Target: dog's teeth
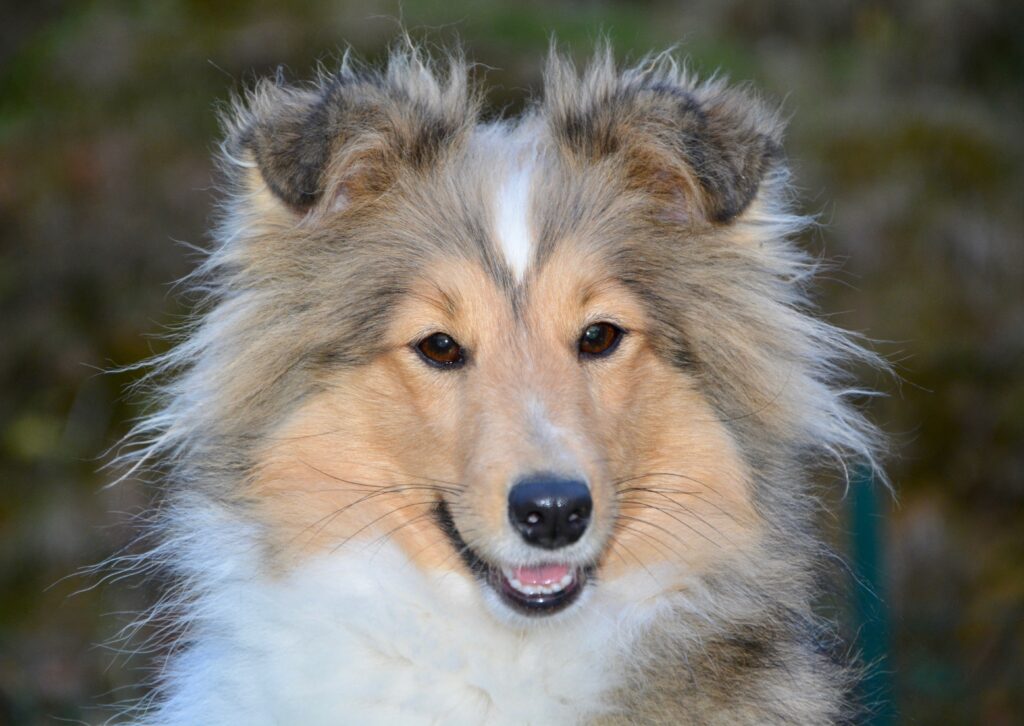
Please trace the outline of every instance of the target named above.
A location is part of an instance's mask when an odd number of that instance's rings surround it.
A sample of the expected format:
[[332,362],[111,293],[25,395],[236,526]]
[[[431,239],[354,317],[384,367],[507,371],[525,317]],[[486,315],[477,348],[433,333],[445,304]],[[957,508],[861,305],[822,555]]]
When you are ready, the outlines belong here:
[[529,596],[554,594],[560,592],[568,587],[574,580],[574,574],[570,572],[564,575],[559,581],[543,584],[524,584],[517,578],[512,570],[507,568],[501,568],[505,578],[511,587],[522,594]]

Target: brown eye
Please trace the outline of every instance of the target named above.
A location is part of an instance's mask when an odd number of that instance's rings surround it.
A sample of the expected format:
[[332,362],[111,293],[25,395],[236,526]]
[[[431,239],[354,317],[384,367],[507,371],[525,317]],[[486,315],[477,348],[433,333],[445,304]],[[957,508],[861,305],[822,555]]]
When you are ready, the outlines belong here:
[[622,330],[613,324],[605,322],[600,322],[591,325],[584,329],[579,339],[578,346],[579,352],[582,356],[595,357],[609,354],[617,347],[623,334]]
[[429,336],[416,345],[417,350],[432,365],[446,368],[460,366],[464,361],[462,348],[451,336],[442,332],[438,332]]

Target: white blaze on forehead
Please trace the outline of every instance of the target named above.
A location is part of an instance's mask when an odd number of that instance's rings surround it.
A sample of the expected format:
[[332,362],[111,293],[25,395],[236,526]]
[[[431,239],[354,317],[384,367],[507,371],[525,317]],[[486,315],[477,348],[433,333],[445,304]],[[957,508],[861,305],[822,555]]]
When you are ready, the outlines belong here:
[[532,159],[512,165],[497,188],[495,204],[495,235],[502,251],[515,277],[521,281],[530,262],[534,245],[534,237],[530,222],[532,182],[534,169]]

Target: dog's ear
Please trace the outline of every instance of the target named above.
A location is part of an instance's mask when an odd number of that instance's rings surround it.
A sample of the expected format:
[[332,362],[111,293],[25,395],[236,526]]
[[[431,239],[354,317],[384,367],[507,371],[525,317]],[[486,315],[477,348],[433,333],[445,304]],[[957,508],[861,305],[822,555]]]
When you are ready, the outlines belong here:
[[750,205],[767,173],[782,165],[781,121],[755,98],[720,81],[696,84],[668,57],[619,74],[608,49],[601,50],[581,78],[577,76],[571,63],[553,54],[546,75],[546,108],[555,134],[570,155],[593,161],[610,158],[625,171],[631,184],[665,197],[679,216],[720,224],[730,223]]
[[335,93],[333,88],[310,90],[291,89],[278,82],[261,81],[250,104],[251,118],[242,130],[238,139],[238,146],[251,156],[261,179],[275,196],[297,212],[309,209],[323,193],[323,178],[334,144],[339,141],[338,135],[341,130],[336,118],[337,104],[330,99]]
[[347,64],[342,71],[309,88],[289,87],[279,79],[259,83],[236,116],[228,142],[227,158],[259,173],[243,175],[243,190],[258,195],[260,183],[292,214],[304,214],[314,208],[339,208],[345,204],[385,192],[402,166],[423,170],[438,160],[475,121],[477,101],[467,88],[466,70],[460,58],[450,58],[446,72],[440,73],[412,52],[395,52],[384,71],[355,70]]

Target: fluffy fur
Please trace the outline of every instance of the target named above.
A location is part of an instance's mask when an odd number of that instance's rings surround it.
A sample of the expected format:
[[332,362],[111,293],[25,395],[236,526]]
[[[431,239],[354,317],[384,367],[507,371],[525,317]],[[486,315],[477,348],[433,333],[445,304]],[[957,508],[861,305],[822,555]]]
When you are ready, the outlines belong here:
[[[846,366],[853,361],[878,362],[842,332],[811,316],[805,288],[815,266],[790,240],[807,222],[790,212],[779,118],[764,103],[717,80],[699,83],[665,54],[620,71],[604,48],[582,73],[554,51],[547,64],[543,97],[519,118],[482,122],[480,99],[458,54],[438,63],[403,45],[380,71],[350,63],[304,88],[264,81],[235,106],[222,155],[230,186],[215,248],[192,280],[206,299],[181,344],[155,362],[159,406],[134,432],[129,471],[158,470],[166,490],[154,529],[160,542],[142,566],[161,566],[175,583],[146,622],[169,620],[177,637],[153,698],[130,716],[145,724],[240,723],[830,723],[848,717],[848,671],[830,657],[811,607],[821,546],[814,534],[812,474],[852,458],[873,462],[877,435],[848,401]],[[480,563],[542,562],[507,530],[506,483],[525,470],[581,471],[594,491],[596,517],[586,537],[563,557],[596,572],[580,599],[564,612],[538,619],[514,615],[479,574]],[[438,328],[440,319],[474,354],[464,372],[431,372],[405,345]],[[628,332],[614,358],[586,366],[559,346],[599,318],[620,321]]]

